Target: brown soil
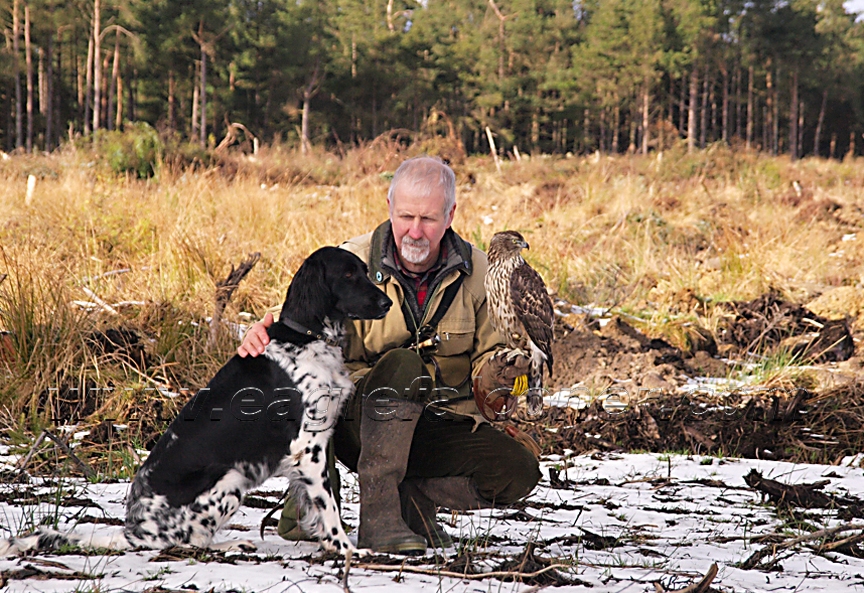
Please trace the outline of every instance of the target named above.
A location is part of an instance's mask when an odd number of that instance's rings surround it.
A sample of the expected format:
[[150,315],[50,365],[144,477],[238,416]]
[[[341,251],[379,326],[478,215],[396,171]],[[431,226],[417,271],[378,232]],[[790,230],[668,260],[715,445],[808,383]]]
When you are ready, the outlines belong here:
[[[851,381],[819,392],[789,385],[723,392],[695,388],[679,389],[692,377],[729,377],[731,366],[715,356],[717,348],[711,340],[705,340],[703,349],[687,354],[661,340],[650,339],[617,316],[601,327],[596,320],[586,319],[554,343],[555,368],[554,385],[559,389],[577,385],[575,393],[590,394],[598,399],[585,410],[552,407],[537,422],[520,415],[515,421],[550,453],[569,449],[579,452],[619,450],[688,451],[695,453],[833,463],[864,448],[864,382]],[[847,319],[829,319],[770,293],[752,301],[728,304],[729,315],[717,337],[721,350],[731,359],[759,358],[784,350],[801,362],[826,367],[849,359],[854,353],[854,343]],[[622,409],[602,406],[612,393],[627,405]]]

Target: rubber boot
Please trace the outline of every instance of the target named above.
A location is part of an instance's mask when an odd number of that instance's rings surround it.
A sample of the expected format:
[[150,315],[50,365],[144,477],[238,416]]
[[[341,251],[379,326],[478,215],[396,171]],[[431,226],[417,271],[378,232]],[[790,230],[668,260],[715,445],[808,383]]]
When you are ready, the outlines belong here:
[[[300,526],[301,513],[292,497],[288,496],[282,509],[277,527],[277,532],[279,536],[288,541],[317,541],[315,538],[305,533]],[[341,479],[335,464],[336,460],[332,438],[327,448],[328,472],[333,496],[336,502],[337,508],[341,509]],[[347,533],[352,529],[342,521],[343,528]]]
[[402,516],[408,526],[414,533],[424,536],[429,546],[435,548],[448,548],[453,545],[453,541],[436,519],[436,513],[437,509],[435,503],[430,499],[418,488],[417,483],[423,479],[414,478],[403,481],[399,488],[402,510]]
[[426,539],[411,530],[402,518],[399,487],[404,478],[415,427],[424,409],[423,404],[407,400],[392,398],[382,406],[379,399],[374,394],[364,399],[360,425],[360,438],[361,448],[357,466],[360,490],[360,524],[358,532],[358,548],[371,548],[374,552],[410,555],[424,554],[426,550]]
[[462,511],[483,509],[496,507],[494,503],[482,497],[477,490],[473,480],[469,477],[456,477],[424,478],[416,481],[416,488],[431,501],[440,506]]

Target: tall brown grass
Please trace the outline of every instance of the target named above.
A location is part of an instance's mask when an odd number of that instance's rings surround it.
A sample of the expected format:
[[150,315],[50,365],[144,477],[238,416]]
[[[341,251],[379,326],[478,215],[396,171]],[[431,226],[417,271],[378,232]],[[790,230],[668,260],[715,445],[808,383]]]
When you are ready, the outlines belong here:
[[[114,175],[89,151],[68,149],[52,156],[11,158],[0,163],[0,274],[9,274],[0,287],[0,330],[11,332],[14,354],[0,362],[0,404],[15,418],[50,417],[50,395],[72,387],[111,386],[116,389],[84,408],[95,417],[125,418],[153,386],[171,390],[200,387],[236,348],[236,338],[226,329],[215,348],[207,349],[206,317],[212,313],[215,283],[250,252],[261,251],[262,259],[238,289],[224,316],[228,322],[247,323],[281,301],[293,272],[308,252],[371,230],[387,216],[385,199],[389,175],[403,158],[416,152],[389,141],[338,155],[320,152],[304,157],[284,147],[267,147],[254,157],[234,153],[210,169],[160,167],[155,179],[140,180]],[[504,161],[500,175],[487,157],[469,157],[454,164],[459,182],[455,230],[483,248],[494,232],[508,228],[520,230],[532,246],[527,256],[559,296],[571,302],[618,308],[643,321],[642,329],[685,346],[693,324],[713,329],[716,302],[752,298],[772,288],[800,301],[836,286],[861,284],[864,236],[850,238],[860,230],[864,169],[858,161],[839,162],[811,159],[797,162],[715,146],[690,156],[681,147],[650,156],[525,157],[520,161]],[[126,328],[140,335],[146,363],[93,347],[92,335],[110,328]],[[118,304],[116,315],[99,306],[87,310],[81,302],[95,302],[94,295],[108,304]],[[35,194],[26,202],[27,175],[37,176]]]

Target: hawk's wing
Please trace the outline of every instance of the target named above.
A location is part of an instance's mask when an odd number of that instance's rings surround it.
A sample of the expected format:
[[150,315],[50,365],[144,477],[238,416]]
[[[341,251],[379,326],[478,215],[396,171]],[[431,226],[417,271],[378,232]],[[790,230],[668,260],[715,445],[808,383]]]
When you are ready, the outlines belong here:
[[530,339],[545,354],[550,376],[552,375],[552,353],[553,325],[554,313],[552,304],[544,283],[539,274],[525,262],[513,271],[510,282],[510,292],[516,316],[522,324]]

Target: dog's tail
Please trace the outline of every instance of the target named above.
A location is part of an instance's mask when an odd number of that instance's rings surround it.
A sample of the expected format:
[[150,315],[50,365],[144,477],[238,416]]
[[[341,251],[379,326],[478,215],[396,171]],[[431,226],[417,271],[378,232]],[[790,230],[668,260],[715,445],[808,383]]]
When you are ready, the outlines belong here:
[[53,529],[42,527],[32,534],[0,540],[0,558],[22,555],[31,552],[58,550],[64,547],[77,547],[89,549],[127,550],[133,547],[122,530],[109,533],[103,533],[98,530],[88,534],[64,533]]

